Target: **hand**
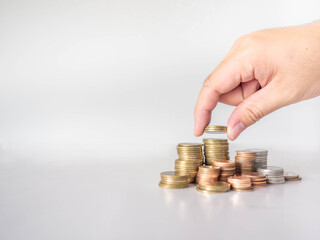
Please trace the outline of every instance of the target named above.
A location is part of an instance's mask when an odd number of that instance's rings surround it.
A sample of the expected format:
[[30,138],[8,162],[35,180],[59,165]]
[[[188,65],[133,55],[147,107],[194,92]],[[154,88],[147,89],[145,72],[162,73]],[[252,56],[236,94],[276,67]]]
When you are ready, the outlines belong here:
[[320,22],[316,22],[308,25],[265,30],[256,32],[240,37],[234,44],[229,52],[215,70],[205,80],[197,101],[194,114],[195,120],[194,135],[198,136],[202,135],[204,128],[210,123],[211,117],[211,112],[216,106],[219,101],[226,104],[237,106],[231,115],[228,121],[228,138],[232,140],[236,139],[242,131],[259,120],[266,115],[284,106],[315,97],[320,95]]

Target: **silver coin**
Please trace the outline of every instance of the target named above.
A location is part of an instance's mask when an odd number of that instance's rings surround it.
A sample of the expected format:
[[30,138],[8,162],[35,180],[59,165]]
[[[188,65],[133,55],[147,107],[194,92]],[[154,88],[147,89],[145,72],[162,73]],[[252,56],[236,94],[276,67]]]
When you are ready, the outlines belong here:
[[299,176],[299,174],[291,172],[285,172],[284,175],[286,177],[292,177],[293,178],[294,177],[298,178]]
[[259,171],[268,172],[282,172],[284,171],[283,168],[275,166],[267,166],[259,168]]
[[272,179],[268,178],[267,181],[267,182],[271,184],[284,183],[285,181],[284,177],[276,179]]

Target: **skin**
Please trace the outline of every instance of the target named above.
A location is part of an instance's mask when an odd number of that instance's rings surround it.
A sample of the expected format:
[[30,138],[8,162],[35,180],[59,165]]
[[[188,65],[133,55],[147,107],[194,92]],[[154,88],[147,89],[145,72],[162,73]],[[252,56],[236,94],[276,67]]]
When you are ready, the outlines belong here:
[[201,136],[205,127],[210,123],[212,110],[215,108],[218,102],[236,106],[228,121],[228,138],[232,140],[236,139],[242,131],[268,114],[282,107],[305,100],[316,97],[320,95],[320,21],[307,25],[281,28],[262,30],[245,35],[236,40],[232,48],[217,67],[207,78],[204,82],[197,101],[194,114],[195,121],[194,136]]

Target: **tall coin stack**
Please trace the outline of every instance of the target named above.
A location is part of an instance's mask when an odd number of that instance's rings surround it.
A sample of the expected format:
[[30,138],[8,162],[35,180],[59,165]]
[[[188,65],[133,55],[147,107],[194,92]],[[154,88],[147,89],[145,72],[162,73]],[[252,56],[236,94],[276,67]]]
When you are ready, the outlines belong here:
[[257,149],[254,148],[250,149],[246,149],[246,151],[250,152],[254,152],[256,154],[255,161],[255,171],[257,171],[259,167],[267,166],[267,160],[268,154],[268,150],[262,149]]
[[225,162],[230,160],[229,153],[229,147],[228,140],[226,139],[222,139],[206,138],[208,139],[203,139],[204,145],[205,165],[213,165],[213,162],[216,161],[221,162]]
[[235,172],[235,162],[228,161],[224,162],[213,161],[213,166],[218,167],[220,167],[220,170],[219,181],[224,181],[225,183],[230,176],[234,176]]
[[[222,139],[206,138],[208,139],[203,139],[204,144],[205,162],[206,165],[213,165],[214,160],[215,161],[224,162],[229,160],[230,159],[229,154],[229,147],[228,140],[226,139]],[[225,134],[227,131],[227,127],[225,126],[209,125],[211,126],[207,126],[204,130],[205,133],[214,134]]]
[[237,175],[240,175],[244,173],[249,173],[254,172],[255,168],[255,161],[256,153],[251,151],[243,150],[237,150],[236,153],[237,153],[235,158],[236,172]]
[[258,169],[258,172],[260,172],[266,175],[267,177],[267,183],[272,184],[280,184],[285,182],[284,173],[284,169],[280,167],[272,166],[265,166]]
[[175,171],[177,174],[184,175],[188,175],[191,183],[195,182],[199,166],[202,166],[204,157],[203,156],[202,145],[204,144],[198,143],[179,143],[177,147],[177,152],[179,157],[180,158],[175,161]]

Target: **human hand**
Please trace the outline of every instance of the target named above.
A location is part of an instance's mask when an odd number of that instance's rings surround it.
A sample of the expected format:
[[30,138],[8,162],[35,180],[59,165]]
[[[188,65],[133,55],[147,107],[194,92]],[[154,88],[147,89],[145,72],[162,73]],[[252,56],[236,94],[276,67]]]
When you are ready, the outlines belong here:
[[210,123],[211,117],[211,112],[216,106],[218,102],[236,106],[228,121],[228,138],[232,140],[236,139],[242,131],[259,120],[266,115],[280,108],[297,102],[315,97],[320,95],[320,21],[307,25],[264,30],[248,34],[241,37],[236,41],[231,49],[215,70],[208,76],[203,85],[197,101],[194,114],[195,122],[194,133],[196,137],[202,135],[204,128]]

